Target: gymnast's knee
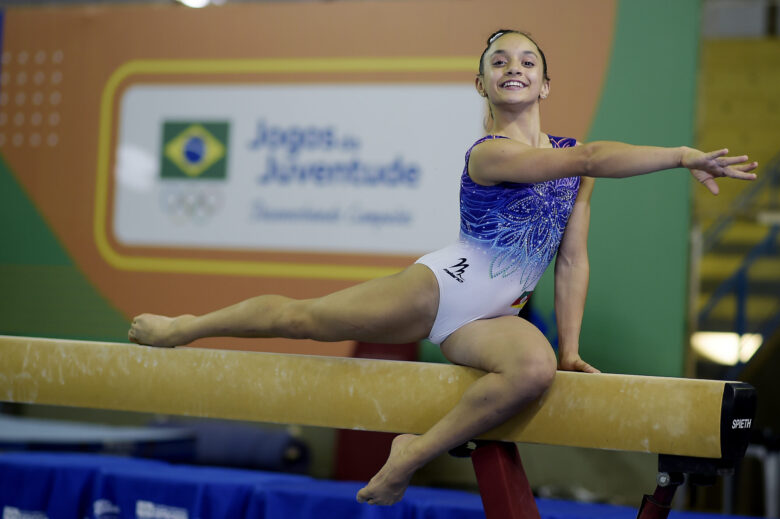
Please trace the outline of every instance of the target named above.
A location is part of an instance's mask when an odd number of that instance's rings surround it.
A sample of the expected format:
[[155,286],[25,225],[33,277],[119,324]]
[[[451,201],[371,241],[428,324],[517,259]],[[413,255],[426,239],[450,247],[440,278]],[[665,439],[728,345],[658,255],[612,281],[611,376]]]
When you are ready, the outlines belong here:
[[544,360],[540,360],[535,370],[535,374],[533,377],[533,386],[538,395],[535,396],[540,396],[550,388],[554,380],[557,370],[557,362],[554,356],[545,356]]
[[513,393],[517,395],[519,401],[525,398],[536,398],[542,395],[552,384],[555,377],[557,364],[553,352],[547,348],[538,348],[527,352],[515,361],[513,366],[505,372],[508,377],[513,388]]

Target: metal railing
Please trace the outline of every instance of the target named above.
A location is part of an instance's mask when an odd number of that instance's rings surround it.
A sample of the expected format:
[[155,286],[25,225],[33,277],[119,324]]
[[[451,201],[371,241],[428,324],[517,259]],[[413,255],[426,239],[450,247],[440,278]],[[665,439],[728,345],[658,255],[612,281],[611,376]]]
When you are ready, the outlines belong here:
[[736,312],[733,330],[740,335],[753,331],[760,333],[766,337],[775,330],[780,323],[780,312],[766,320],[757,330],[748,330],[747,313],[747,299],[749,294],[748,273],[751,266],[760,258],[778,254],[776,243],[777,238],[780,233],[780,225],[773,225],[763,240],[748,252],[741,264],[733,274],[719,285],[699,314],[699,323],[704,322],[715,307],[722,299],[732,293],[736,295]]
[[[748,252],[732,275],[720,283],[697,316],[699,324],[704,323],[718,303],[729,295],[734,294],[736,301],[736,309],[733,325],[733,331],[740,335],[751,332],[761,334],[766,340],[773,336],[780,327],[780,291],[775,296],[778,303],[778,311],[760,323],[750,326],[747,313],[747,302],[750,294],[749,273],[750,269],[759,259],[767,257],[780,257],[777,245],[778,236],[780,236],[780,224],[775,215],[775,221],[771,222],[765,237]],[[780,153],[770,161],[759,179],[742,193],[729,208],[702,236],[701,252],[710,251],[718,244],[723,233],[739,218],[756,217],[759,211],[780,211]],[[755,200],[766,190],[769,194],[768,205],[756,209]],[[737,374],[744,365],[739,363],[730,370],[731,375]]]

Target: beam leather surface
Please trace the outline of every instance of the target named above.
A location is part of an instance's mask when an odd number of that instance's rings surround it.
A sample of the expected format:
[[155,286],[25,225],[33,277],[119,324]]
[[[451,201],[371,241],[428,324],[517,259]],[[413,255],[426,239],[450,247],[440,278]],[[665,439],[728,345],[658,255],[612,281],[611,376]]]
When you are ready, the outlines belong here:
[[[457,403],[466,388],[485,373],[474,369],[442,364],[275,354],[192,348],[161,349],[129,344],[0,336],[0,401],[107,409],[378,431],[423,433]],[[488,439],[714,458],[721,457],[720,436],[721,406],[725,382],[657,377],[559,372],[550,391],[508,422],[481,437]]]

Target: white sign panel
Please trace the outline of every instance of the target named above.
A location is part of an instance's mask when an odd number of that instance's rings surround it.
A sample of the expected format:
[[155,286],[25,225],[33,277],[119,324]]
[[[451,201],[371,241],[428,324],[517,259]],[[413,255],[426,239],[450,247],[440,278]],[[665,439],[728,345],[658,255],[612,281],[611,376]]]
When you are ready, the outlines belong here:
[[115,182],[113,233],[122,245],[230,249],[365,253],[417,254],[436,249],[456,239],[459,227],[458,192],[465,151],[482,134],[483,102],[471,86],[446,84],[276,85],[237,86],[133,85],[126,90],[121,100]]

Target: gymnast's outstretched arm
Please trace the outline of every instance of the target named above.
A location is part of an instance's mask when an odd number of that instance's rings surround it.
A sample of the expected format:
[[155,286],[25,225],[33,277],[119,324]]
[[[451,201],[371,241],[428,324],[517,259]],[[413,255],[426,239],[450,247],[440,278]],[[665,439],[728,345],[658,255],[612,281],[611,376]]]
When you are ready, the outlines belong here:
[[590,201],[595,181],[589,177],[582,177],[579,192],[565,230],[555,264],[555,306],[558,330],[558,369],[571,371],[600,372],[579,357],[579,339],[589,279],[589,266],[587,244],[590,216]]
[[650,146],[638,146],[616,142],[600,141],[563,149],[535,148],[511,139],[492,139],[481,143],[472,149],[469,165],[469,173],[475,182],[488,185],[504,182],[538,182],[574,176],[585,176],[609,178],[623,178],[681,167],[688,168],[695,177],[717,195],[714,178],[725,177],[754,181],[756,175],[749,173],[759,165],[755,162],[746,163],[748,156],[726,156],[729,150],[723,149],[707,153],[688,147],[669,148]]

